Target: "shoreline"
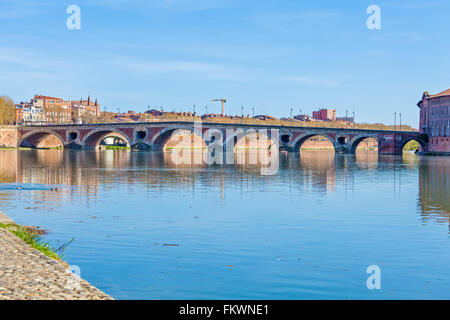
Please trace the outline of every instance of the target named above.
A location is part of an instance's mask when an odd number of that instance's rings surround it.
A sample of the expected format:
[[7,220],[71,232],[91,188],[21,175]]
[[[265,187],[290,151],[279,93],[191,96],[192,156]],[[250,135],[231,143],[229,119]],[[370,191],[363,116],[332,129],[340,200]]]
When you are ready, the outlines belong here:
[[[0,300],[113,300],[113,298],[81,278],[72,273],[68,264],[61,260],[52,259],[36,249],[32,248],[29,244],[5,228],[0,228]],[[17,224],[0,210],[0,224],[9,225],[17,225]]]

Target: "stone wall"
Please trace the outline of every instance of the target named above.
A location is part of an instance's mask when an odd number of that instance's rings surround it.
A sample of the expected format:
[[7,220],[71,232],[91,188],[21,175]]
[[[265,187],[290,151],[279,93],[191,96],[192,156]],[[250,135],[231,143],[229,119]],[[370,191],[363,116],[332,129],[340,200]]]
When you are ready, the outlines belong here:
[[428,145],[428,151],[430,152],[443,153],[450,153],[450,138],[448,137],[432,137],[434,138],[430,138],[430,141]]
[[14,126],[3,126],[5,127],[0,127],[0,147],[17,147],[18,137],[18,132],[16,127]]

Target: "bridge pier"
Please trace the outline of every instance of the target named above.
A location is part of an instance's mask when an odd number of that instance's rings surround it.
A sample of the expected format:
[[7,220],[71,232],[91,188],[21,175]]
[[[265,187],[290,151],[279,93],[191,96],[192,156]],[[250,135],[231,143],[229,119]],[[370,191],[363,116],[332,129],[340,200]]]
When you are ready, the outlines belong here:
[[78,144],[75,142],[70,142],[64,145],[64,149],[71,149],[80,150],[84,148],[79,144]]
[[131,146],[131,150],[146,151],[151,151],[152,149],[151,145],[148,144],[143,142],[139,142]]
[[335,153],[338,154],[355,154],[355,152],[352,152],[351,148],[350,148],[343,146],[337,146],[339,147],[335,147]]

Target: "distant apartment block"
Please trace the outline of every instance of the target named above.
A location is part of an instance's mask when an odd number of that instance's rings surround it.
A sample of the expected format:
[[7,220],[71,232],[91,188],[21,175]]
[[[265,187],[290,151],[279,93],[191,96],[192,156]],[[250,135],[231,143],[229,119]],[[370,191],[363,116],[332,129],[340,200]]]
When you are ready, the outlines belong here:
[[22,102],[16,106],[16,124],[29,124],[40,125],[46,123],[44,108],[39,105],[41,104],[35,104],[33,100],[29,102]]
[[420,132],[429,135],[429,142],[428,151],[433,152],[443,152],[447,153],[450,152],[450,89],[437,94],[432,95],[427,92],[424,93],[421,101],[419,101],[418,106],[420,109]]
[[62,99],[48,96],[36,95],[32,100],[33,105],[43,111],[45,115],[45,122],[48,124],[67,124],[72,123],[71,110],[71,106]]
[[313,111],[313,113],[312,115],[315,120],[326,121],[336,121],[336,110],[334,109],[321,109],[317,111]]

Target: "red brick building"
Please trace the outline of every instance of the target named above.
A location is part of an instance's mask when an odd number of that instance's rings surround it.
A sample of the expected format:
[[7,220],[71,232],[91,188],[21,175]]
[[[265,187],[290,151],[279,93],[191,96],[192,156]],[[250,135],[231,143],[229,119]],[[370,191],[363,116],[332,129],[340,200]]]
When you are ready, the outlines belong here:
[[430,95],[427,91],[423,94],[422,99],[418,104],[420,111],[420,132],[428,135],[429,139],[428,151],[435,152],[450,153],[450,89],[434,95]]
[[71,108],[70,104],[68,104],[62,99],[54,97],[44,96],[40,95],[36,95],[32,101],[33,105],[43,108],[45,113],[45,119],[46,123],[51,124],[67,124],[72,122],[71,115]]
[[336,110],[334,109],[321,109],[317,111],[313,111],[313,117],[315,120],[328,121],[336,121]]
[[80,99],[79,101],[70,101],[69,104],[70,104],[72,109],[76,110],[77,113],[80,117],[85,114],[89,114],[96,117],[100,117],[101,115],[101,107],[96,98],[94,103],[91,99],[89,95],[87,100]]

